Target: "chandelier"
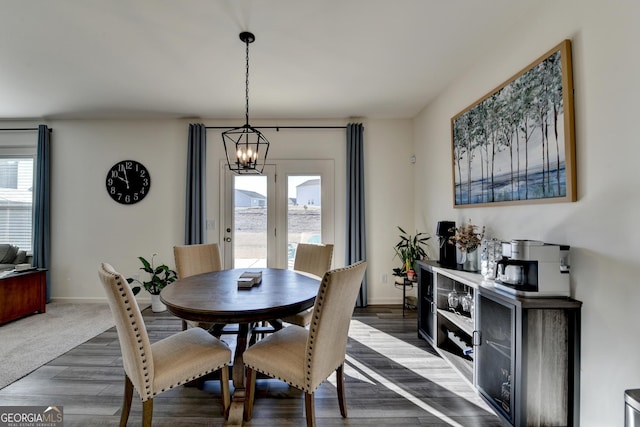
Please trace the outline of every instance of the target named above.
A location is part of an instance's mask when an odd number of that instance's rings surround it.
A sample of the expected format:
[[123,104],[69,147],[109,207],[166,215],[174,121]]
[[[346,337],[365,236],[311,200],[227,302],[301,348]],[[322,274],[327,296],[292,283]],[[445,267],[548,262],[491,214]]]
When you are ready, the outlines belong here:
[[255,35],[249,32],[242,32],[239,36],[241,41],[245,43],[246,47],[246,78],[245,82],[246,86],[245,95],[246,104],[245,113],[245,125],[222,132],[222,137],[228,166],[231,171],[237,174],[261,174],[263,170],[269,147],[269,143],[265,136],[258,130],[249,124],[249,44],[255,41]]

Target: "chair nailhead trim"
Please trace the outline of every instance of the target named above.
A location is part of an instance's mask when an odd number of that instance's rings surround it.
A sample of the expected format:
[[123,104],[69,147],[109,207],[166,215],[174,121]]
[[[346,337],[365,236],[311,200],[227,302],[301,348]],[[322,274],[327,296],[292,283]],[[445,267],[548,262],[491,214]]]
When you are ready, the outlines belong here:
[[195,375],[190,378],[176,383],[168,386],[165,388],[159,391],[154,392],[152,396],[153,397],[163,392],[173,388],[179,386],[196,379],[208,374],[212,372],[214,372],[224,367],[229,366],[226,364],[210,369]]
[[[124,283],[120,280],[118,275],[116,275],[116,284],[123,300],[127,312],[133,329],[136,333],[137,342],[139,345],[138,349],[139,351],[139,356],[143,364],[142,368],[144,373],[143,374],[145,378],[145,390],[146,394],[151,393],[151,388],[146,355],[144,351],[144,347],[141,334],[139,333],[139,327],[133,314],[130,300],[126,297],[127,293],[125,292]],[[147,397],[140,396],[144,401],[148,399]],[[151,395],[155,397],[155,393]]]

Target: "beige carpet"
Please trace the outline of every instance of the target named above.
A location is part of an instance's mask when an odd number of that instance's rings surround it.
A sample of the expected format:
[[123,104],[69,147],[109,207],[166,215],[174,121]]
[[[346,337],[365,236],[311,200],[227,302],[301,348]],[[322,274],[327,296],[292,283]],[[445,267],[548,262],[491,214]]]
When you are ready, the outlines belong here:
[[46,313],[37,314],[0,326],[0,362],[3,366],[0,370],[0,389],[23,377],[39,367],[110,328],[115,325],[108,304],[50,302],[46,308]]

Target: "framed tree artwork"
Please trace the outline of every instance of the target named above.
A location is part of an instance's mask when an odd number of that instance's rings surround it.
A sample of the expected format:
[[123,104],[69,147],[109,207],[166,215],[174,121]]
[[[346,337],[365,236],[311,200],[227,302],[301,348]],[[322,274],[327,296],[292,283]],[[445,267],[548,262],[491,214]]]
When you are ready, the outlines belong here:
[[574,113],[571,49],[570,40],[565,40],[497,88],[451,119],[453,166],[454,207],[489,206],[508,204],[561,202],[576,201]]

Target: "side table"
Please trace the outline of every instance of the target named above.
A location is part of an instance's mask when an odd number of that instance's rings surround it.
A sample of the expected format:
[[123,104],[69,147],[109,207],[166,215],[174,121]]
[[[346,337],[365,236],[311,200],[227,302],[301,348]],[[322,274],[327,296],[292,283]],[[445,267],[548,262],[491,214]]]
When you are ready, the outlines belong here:
[[0,277],[0,325],[38,312],[42,313],[46,312],[46,269],[36,269],[20,272],[12,272]]
[[405,317],[405,310],[408,306],[406,294],[407,287],[409,289],[413,289],[415,283],[417,285],[417,277],[412,280],[407,278],[406,276],[398,276],[395,280],[395,288],[402,288],[403,293],[403,297],[402,310],[403,317]]

